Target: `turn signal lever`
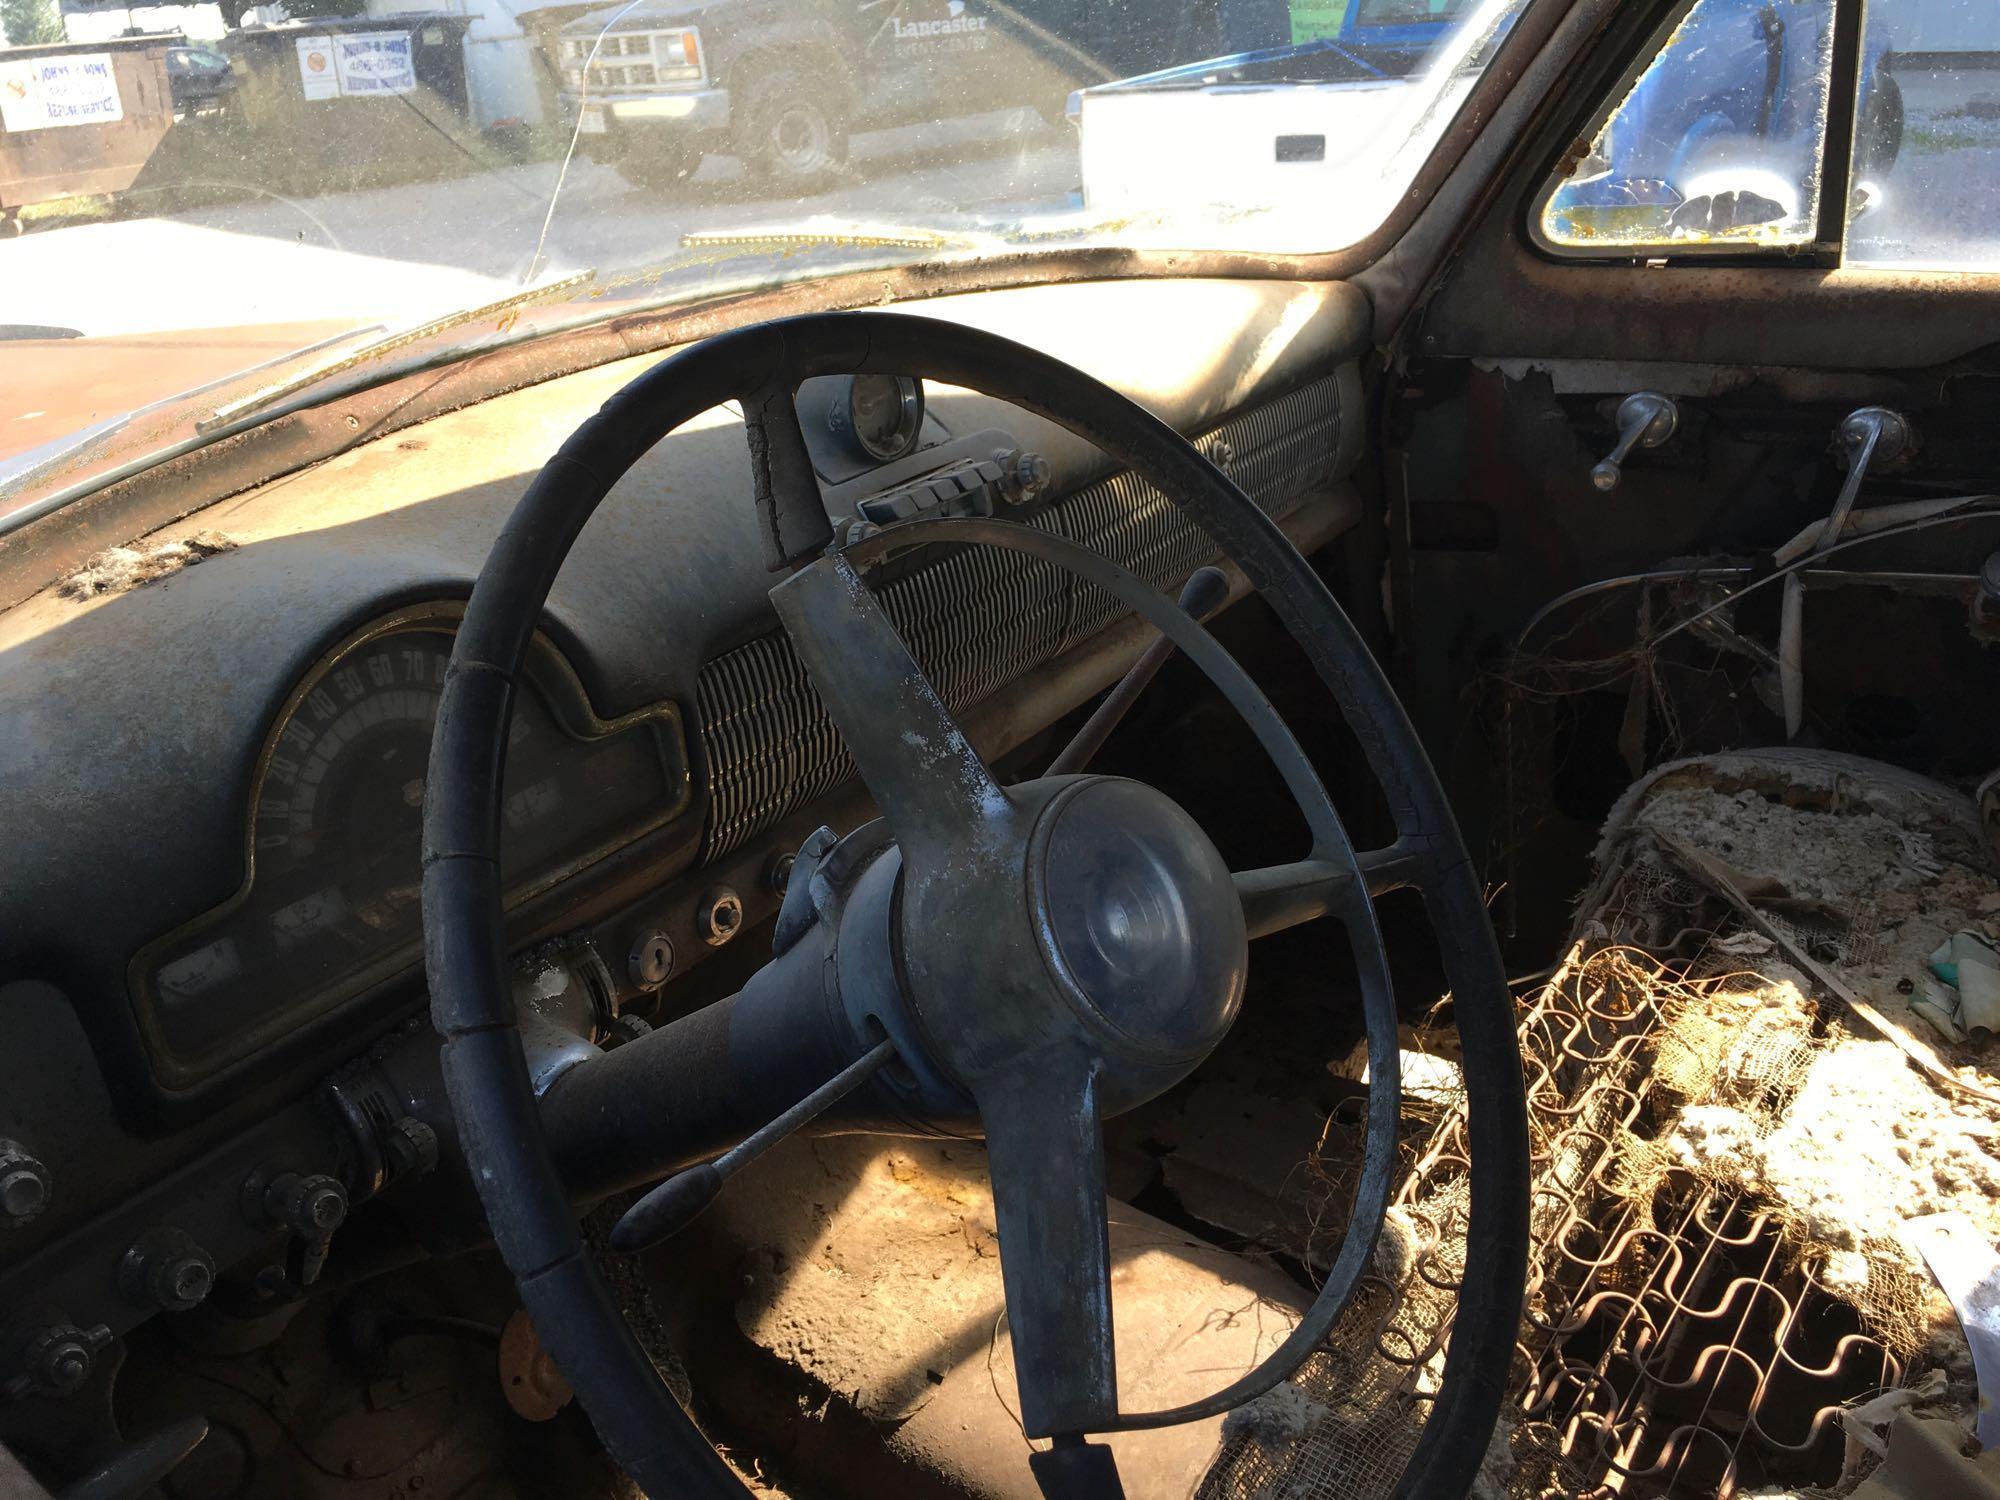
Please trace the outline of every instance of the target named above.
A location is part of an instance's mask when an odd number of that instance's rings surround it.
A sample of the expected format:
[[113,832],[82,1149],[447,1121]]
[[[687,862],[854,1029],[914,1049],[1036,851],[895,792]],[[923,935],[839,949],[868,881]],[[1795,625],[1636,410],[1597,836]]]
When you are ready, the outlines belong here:
[[703,1212],[718,1195],[727,1178],[855,1090],[895,1056],[894,1042],[885,1039],[787,1110],[711,1162],[694,1166],[659,1183],[626,1211],[610,1233],[611,1248],[624,1253],[635,1253],[679,1232]]
[[1670,439],[1678,428],[1679,416],[1677,404],[1668,396],[1653,391],[1644,391],[1627,396],[1620,404],[1617,415],[1618,441],[1611,453],[1590,470],[1590,479],[1597,490],[1608,493],[1617,488],[1622,479],[1622,467],[1632,450],[1657,448]]

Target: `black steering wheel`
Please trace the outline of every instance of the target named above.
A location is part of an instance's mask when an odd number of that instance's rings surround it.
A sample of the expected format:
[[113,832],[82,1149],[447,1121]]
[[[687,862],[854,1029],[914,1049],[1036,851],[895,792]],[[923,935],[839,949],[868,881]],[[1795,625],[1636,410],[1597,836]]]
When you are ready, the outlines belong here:
[[[1454,1000],[1473,1147],[1465,1274],[1440,1384],[1399,1493],[1458,1496],[1472,1484],[1496,1418],[1517,1333],[1528,1245],[1528,1137],[1512,1006],[1472,866],[1430,765],[1382,672],[1323,583],[1275,525],[1181,436],[1119,393],[1041,353],[959,325],[898,314],[845,312],[762,324],[697,344],[635,379],[576,431],[532,484],[492,549],[457,634],[436,727],[425,800],[423,910],[432,1014],[460,1139],[497,1243],[537,1327],[617,1463],[654,1498],[745,1494],[680,1407],[628,1329],[581,1239],[562,1170],[559,1107],[606,1120],[604,1079],[628,1091],[675,1047],[673,1026],[578,1067],[539,1102],[530,1084],[508,984],[498,860],[503,759],[514,687],[555,576],[578,533],[621,474],[675,426],[730,399],[742,402],[776,611],[886,821],[874,835],[809,847],[778,922],[777,955],[735,1001],[734,1030],[769,1037],[806,1035],[833,1067],[894,1053],[864,1089],[875,1117],[985,1133],[1025,1433],[1054,1442],[1030,1459],[1047,1494],[1100,1497],[1120,1493],[1109,1449],[1084,1436],[1205,1418],[1273,1388],[1321,1344],[1364,1274],[1393,1186],[1399,1105],[1395,1003],[1371,897],[1400,886],[1422,891]],[[1372,1079],[1362,1173],[1346,1238],[1313,1306],[1272,1358],[1213,1397],[1165,1412],[1126,1413],[1117,1406],[1101,1120],[1172,1087],[1220,1042],[1237,1012],[1253,937],[1330,914],[1346,932],[1363,996]],[[969,745],[862,576],[888,553],[931,541],[1009,547],[1081,574],[1151,621],[1194,660],[1249,723],[1303,812],[1314,842],[1307,860],[1232,875],[1194,820],[1158,791],[1122,778],[1068,774],[1003,788]],[[1300,643],[1357,739],[1398,830],[1390,847],[1357,854],[1306,755],[1246,674],[1190,617],[1144,582],[1045,529],[986,519],[912,521],[842,548],[835,545],[798,425],[793,393],[808,377],[868,372],[923,376],[988,393],[1058,422],[1152,484],[1213,538]],[[715,1147],[657,1142],[660,1161]]]

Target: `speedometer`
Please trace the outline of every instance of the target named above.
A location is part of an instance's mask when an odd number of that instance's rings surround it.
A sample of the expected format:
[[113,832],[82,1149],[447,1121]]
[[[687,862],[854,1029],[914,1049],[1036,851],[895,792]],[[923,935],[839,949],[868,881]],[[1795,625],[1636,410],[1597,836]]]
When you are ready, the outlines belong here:
[[[310,694],[284,727],[260,788],[254,829],[262,880],[292,898],[270,912],[270,937],[288,951],[331,932],[364,944],[376,933],[399,933],[414,917],[420,894],[411,836],[411,812],[421,808],[428,750],[449,650],[449,637],[425,633],[385,637],[353,654]],[[514,720],[517,738],[530,731],[525,713]]]
[[[450,632],[433,623],[408,622],[370,633],[339,651],[295,693],[264,753],[252,811],[248,877],[235,899],[151,947],[139,960],[145,1029],[168,1073],[230,1060],[266,1036],[416,965],[420,947],[420,829],[429,747],[451,645]],[[580,687],[545,642],[537,642],[535,670],[515,697],[505,776],[503,874],[509,896],[518,899],[605,855],[677,812],[687,795],[686,763],[671,707],[610,726],[591,716]]]

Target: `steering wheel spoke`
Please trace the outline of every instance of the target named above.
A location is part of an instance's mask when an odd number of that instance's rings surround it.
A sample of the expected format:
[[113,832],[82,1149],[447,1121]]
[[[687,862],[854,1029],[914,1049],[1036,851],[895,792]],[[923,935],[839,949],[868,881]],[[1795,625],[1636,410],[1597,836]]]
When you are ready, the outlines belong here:
[[751,459],[755,502],[767,569],[775,572],[823,550],[834,538],[800,424],[794,383],[784,376],[782,362],[778,373],[763,387],[740,397],[745,436]]
[[1059,1046],[1031,1056],[973,1085],[985,1131],[996,1212],[1008,1319],[1024,1430],[1030,1438],[1103,1430],[1115,1424],[1117,1402],[1110,1278],[1108,1217],[1096,1063],[1082,1048]]
[[774,588],[770,598],[865,781],[911,862],[935,869],[948,857],[990,848],[1013,822],[1015,806],[960,729],[878,601],[844,555],[823,557]]
[[1415,855],[1400,843],[1355,854],[1352,863],[1318,854],[1298,862],[1237,872],[1233,878],[1243,904],[1246,928],[1251,938],[1270,935],[1342,910],[1354,890],[1357,868],[1371,898],[1419,883],[1420,865]]

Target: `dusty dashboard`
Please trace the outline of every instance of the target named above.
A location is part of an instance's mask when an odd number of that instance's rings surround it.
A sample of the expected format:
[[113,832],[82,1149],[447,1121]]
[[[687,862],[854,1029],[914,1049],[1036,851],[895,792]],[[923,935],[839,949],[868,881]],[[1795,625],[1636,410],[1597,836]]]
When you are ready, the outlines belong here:
[[[133,1005],[157,1075],[171,1087],[185,1087],[378,986],[413,974],[421,956],[419,848],[422,797],[431,737],[459,607],[442,604],[411,609],[375,622],[334,649],[293,690],[265,743],[248,812],[243,885],[231,898],[140,950],[129,971]],[[538,637],[515,705],[507,752],[503,892],[510,906],[550,888],[679,816],[690,801],[689,763],[678,708],[666,702],[607,723],[597,719],[575,674],[551,643]]]
[[[430,741],[461,603],[445,599],[378,616],[327,650],[295,684],[267,730],[244,811],[243,883],[224,900],[148,942],[128,965],[127,984],[150,1072],[165,1091],[194,1092],[323,1019],[347,1011],[378,1014],[413,993],[421,962],[420,824]],[[597,716],[583,682],[552,640],[536,636],[508,736],[503,809],[503,899],[511,913],[546,895],[552,904],[598,884],[586,874],[698,808],[680,707],[669,697],[605,721]],[[949,472],[983,475],[987,484],[951,488],[950,501],[992,505],[1004,455],[1011,494],[1024,501],[1039,491],[1031,461],[1026,481],[1002,430],[955,435],[926,413],[923,383],[910,377],[862,376],[809,381],[799,394],[800,410],[831,514],[852,529],[883,499],[943,507],[920,477]],[[683,855],[655,868],[667,874],[685,862]]]
[[[287,1174],[330,1174],[359,1208],[408,1172],[448,1159],[451,1124],[422,1007],[418,824],[431,723],[458,605],[524,485],[581,416],[636,373],[636,359],[470,405],[221,503],[189,522],[227,535],[229,550],[158,583],[82,601],[47,588],[0,615],[0,777],[13,797],[0,891],[0,1145],[32,1156],[48,1185],[45,1212],[0,1230],[0,1303],[48,1330],[120,1331],[157,1309],[118,1280],[127,1256],[168,1226],[221,1269],[268,1245],[275,1226],[245,1213],[244,1186]],[[740,422],[717,412],[643,457],[580,539],[556,582],[517,702],[506,767],[505,892],[513,950],[533,956],[556,944],[599,978],[618,1018],[774,911],[786,854],[854,792],[850,764],[768,607]],[[1132,340],[1097,350],[1309,549],[1354,520],[1357,502],[1333,490],[1361,448],[1360,301],[1337,290],[1190,284],[1040,289],[1005,305],[1050,321],[1045,342],[1060,350],[1076,309],[1128,303],[1128,326],[1233,328],[1228,360],[1207,340]],[[905,508],[989,503],[1083,543],[1168,589],[1213,552],[1171,503],[1047,421],[971,394],[893,379],[825,402],[814,452],[830,517],[847,526],[893,524]],[[1137,637],[1118,642],[1114,606],[1062,574],[960,551],[884,582],[885,604],[957,712],[990,713],[1014,744],[1111,681]],[[386,1206],[477,1224],[439,1174]]]
[[[240,1097],[245,1084],[326,1067],[328,1044],[351,1051],[421,1004],[420,821],[429,742],[464,586],[459,570],[485,550],[445,529],[501,516],[514,484],[472,510],[453,497],[366,519],[350,538],[318,530],[256,538],[165,586],[133,593],[68,628],[132,612],[125,639],[156,629],[180,633],[191,660],[177,695],[166,672],[151,732],[186,755],[179,776],[131,786],[132,804],[176,851],[172,869],[52,867],[87,891],[102,961],[79,969],[70,993],[103,1009],[95,1050],[129,1079],[124,1110],[174,1120]],[[749,518],[725,466],[716,483],[679,491],[710,525],[666,527],[638,490],[607,532],[587,531],[531,650],[507,745],[503,895],[519,945],[570,935],[603,960],[606,1013],[705,957],[774,902],[773,870],[811,827],[795,826],[852,771],[789,646],[759,603],[767,581],[739,529]],[[995,513],[1059,531],[1170,588],[1213,552],[1164,496],[1114,474],[1072,488],[1050,473],[1077,474],[1075,454],[1043,455],[1050,433],[985,404],[941,418],[916,379],[811,382],[799,400],[829,516],[846,536],[921,514]],[[886,606],[962,711],[1108,628],[1119,611],[1061,572],[1010,557],[942,555],[885,583]],[[1355,429],[1342,423],[1348,373],[1322,376],[1233,411],[1199,440],[1276,519],[1341,468]],[[319,614],[315,589],[354,624],[282,667],[254,628],[204,634],[167,600],[168,588],[212,612]],[[721,422],[673,440],[680,475],[712,451],[738,459],[741,430]],[[354,604],[349,573],[375,591],[395,571],[417,603]],[[255,728],[198,708],[226,688],[254,701]],[[693,580],[670,589],[630,563],[671,548],[681,556],[654,571]],[[407,542],[421,528],[450,542],[443,568]],[[89,785],[94,819],[110,822],[119,786]],[[163,783],[199,804],[144,798]],[[186,816],[186,834],[168,841],[167,820]]]

